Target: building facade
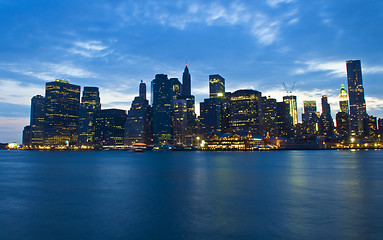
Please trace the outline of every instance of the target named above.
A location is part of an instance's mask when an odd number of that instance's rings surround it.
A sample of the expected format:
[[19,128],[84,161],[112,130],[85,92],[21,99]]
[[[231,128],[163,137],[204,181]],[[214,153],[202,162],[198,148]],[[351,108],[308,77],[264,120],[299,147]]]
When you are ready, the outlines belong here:
[[35,95],[31,100],[31,112],[30,119],[31,145],[34,146],[43,146],[44,144],[44,137],[45,115],[45,97],[44,97],[40,95]]

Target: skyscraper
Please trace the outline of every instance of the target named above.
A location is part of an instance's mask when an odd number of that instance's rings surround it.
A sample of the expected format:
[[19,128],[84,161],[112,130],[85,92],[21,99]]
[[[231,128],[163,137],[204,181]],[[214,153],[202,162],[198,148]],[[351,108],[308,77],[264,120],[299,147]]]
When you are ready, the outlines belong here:
[[341,86],[341,90],[339,92],[339,103],[340,111],[348,114],[349,112],[349,104],[347,92],[345,89],[343,83]]
[[304,113],[302,115],[302,121],[306,123],[310,122],[310,119],[313,113],[316,113],[317,110],[316,101],[305,101],[303,102],[304,108]]
[[360,60],[350,60],[346,62],[347,71],[348,87],[349,94],[350,114],[350,127],[353,134],[360,136],[363,134],[363,119],[367,117],[366,108],[362,78],[361,64]]
[[191,95],[191,76],[188,68],[186,63],[186,65],[183,73],[182,82],[182,95],[183,97],[187,97]]
[[277,135],[277,103],[276,99],[268,97],[269,98],[263,97],[262,96],[263,102],[262,113],[263,115],[262,120],[263,118],[263,131],[267,132],[272,137],[276,137]]
[[104,110],[97,111],[94,116],[95,120],[95,145],[99,146],[112,145],[112,146],[117,145],[124,145],[124,128],[126,121],[126,111],[119,109],[102,109]]
[[173,126],[173,130],[174,142],[177,144],[185,144],[185,140],[187,127],[187,103],[185,99],[175,99],[177,100],[173,100],[173,122],[172,120]]
[[289,113],[292,118],[292,121],[293,125],[297,124],[298,122],[297,105],[297,97],[295,96],[289,95],[291,96],[283,96],[283,101],[288,104],[289,109]]
[[321,99],[322,110],[322,114],[325,115],[331,115],[330,105],[328,104],[328,100],[326,95],[323,95]]
[[152,94],[153,122],[153,135],[154,143],[159,144],[157,143],[169,141],[172,139],[172,103],[173,97],[172,82],[169,80],[167,75],[161,74],[157,74],[152,81]]
[[328,100],[326,95],[323,95],[321,99],[322,107],[322,113],[320,119],[320,126],[319,124],[320,133],[324,136],[332,136],[334,133],[334,123],[331,114],[330,105],[328,104]]
[[229,101],[228,99],[229,117],[229,129],[232,131],[250,131],[254,134],[259,134],[263,130],[262,125],[261,103],[262,101],[261,96],[261,92],[253,90],[237,90],[231,94]]
[[79,129],[78,144],[81,145],[93,145],[95,133],[94,116],[95,112],[101,110],[101,106],[98,87],[84,87],[84,88],[79,111],[79,124],[78,131]]
[[77,143],[79,110],[80,100],[80,86],[74,85],[69,83],[69,80],[62,80],[56,79],[55,81],[46,83],[45,110],[45,116],[44,139],[45,145],[72,145]]
[[150,123],[150,107],[147,99],[146,98],[146,84],[141,81],[139,89],[139,96],[134,99],[131,106],[130,110],[128,111],[127,120],[125,126],[125,144],[129,145],[133,144],[137,142],[149,144],[151,142]]
[[31,145],[34,146],[43,146],[44,144],[44,137],[45,113],[45,97],[44,97],[40,95],[35,95],[31,100],[31,107],[30,124],[31,130],[30,128],[31,136]]
[[219,75],[218,74],[216,75],[209,75],[209,86],[210,98],[220,98],[224,97],[225,91],[225,79]]

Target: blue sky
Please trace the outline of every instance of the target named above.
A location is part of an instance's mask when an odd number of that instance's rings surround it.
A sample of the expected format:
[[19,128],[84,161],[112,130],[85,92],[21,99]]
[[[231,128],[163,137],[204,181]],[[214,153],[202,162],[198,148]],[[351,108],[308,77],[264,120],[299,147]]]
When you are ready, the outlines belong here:
[[138,93],[138,85],[141,79],[150,87],[150,82],[158,72],[181,79],[186,57],[192,77],[192,93],[196,96],[197,104],[208,96],[208,75],[218,73],[226,79],[226,87],[229,92],[239,89],[255,89],[280,101],[285,92],[282,82],[290,89],[295,81],[294,93],[298,98],[298,108],[302,107],[303,100],[316,100],[320,110],[320,95],[327,94],[334,115],[338,110],[338,94],[341,84],[347,85],[345,60],[361,59],[368,114],[383,118],[383,47],[383,1],[361,0],[341,0],[337,1],[323,0],[311,1],[291,0],[225,1],[182,0],[164,1],[113,1],[91,0],[84,1],[18,0],[0,0],[0,142],[20,141],[23,127],[29,124],[30,100],[36,94],[44,95],[46,82],[59,78],[70,79],[71,83],[83,86],[100,86],[102,108],[114,107],[128,110],[133,99]]

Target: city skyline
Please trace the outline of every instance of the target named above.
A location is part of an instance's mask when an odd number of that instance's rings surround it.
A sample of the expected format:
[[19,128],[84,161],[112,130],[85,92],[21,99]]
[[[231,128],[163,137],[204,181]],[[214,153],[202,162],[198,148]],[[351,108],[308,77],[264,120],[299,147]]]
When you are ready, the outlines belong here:
[[[226,92],[241,89],[252,89],[281,101],[286,92],[282,86],[284,81],[289,89],[296,82],[293,95],[297,96],[299,122],[304,101],[315,100],[320,110],[321,95],[327,95],[333,118],[338,110],[338,95],[341,84],[347,85],[346,60],[360,59],[362,63],[363,83],[366,100],[367,113],[381,118],[383,102],[381,95],[383,86],[379,83],[383,73],[382,49],[377,47],[383,38],[378,25],[383,20],[379,10],[383,3],[356,1],[346,5],[346,0],[335,3],[328,1],[307,4],[299,1],[269,1],[255,3],[240,1],[229,4],[225,2],[180,1],[155,3],[147,1],[138,3],[117,1],[111,4],[99,0],[90,6],[70,1],[64,3],[17,3],[9,2],[0,4],[0,28],[5,36],[0,41],[0,85],[2,92],[0,99],[0,142],[13,141],[20,142],[22,129],[29,121],[31,97],[45,94],[42,85],[57,78],[69,78],[72,84],[99,87],[102,106],[106,108],[118,108],[128,110],[136,94],[137,86],[142,79],[148,85],[156,74],[166,74],[171,78],[181,78],[183,68],[187,59],[191,76],[191,94],[195,96],[196,111],[199,115],[199,103],[209,96],[209,74],[220,74],[226,81]],[[65,11],[66,17],[58,18],[60,11]],[[348,16],[356,5],[359,11]],[[161,13],[153,17],[155,11]],[[85,7],[90,11],[82,12]]]

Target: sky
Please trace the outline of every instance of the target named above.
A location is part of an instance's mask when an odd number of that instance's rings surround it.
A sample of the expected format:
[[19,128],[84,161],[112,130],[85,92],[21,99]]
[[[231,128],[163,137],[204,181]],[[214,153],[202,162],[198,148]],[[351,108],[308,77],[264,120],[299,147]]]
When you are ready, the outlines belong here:
[[60,78],[69,79],[72,84],[83,86],[95,86],[100,88],[102,108],[117,108],[129,110],[131,102],[138,93],[139,80],[145,81],[150,96],[150,83],[156,74],[162,73],[181,79],[186,60],[192,77],[192,94],[196,96],[196,110],[199,115],[199,102],[208,97],[208,75],[219,74],[225,78],[227,92],[242,89],[254,89],[281,102],[286,92],[283,84],[297,96],[298,112],[302,113],[303,100],[315,100],[321,112],[320,97],[327,94],[334,119],[339,108],[338,95],[342,83],[347,89],[346,60],[361,60],[363,80],[368,114],[383,118],[383,26],[383,1],[369,0],[318,0],[314,1],[292,0],[223,1],[187,0],[136,1],[130,0],[70,0],[62,1],[40,0],[0,0],[0,142],[21,142],[23,126],[29,125],[30,101],[33,95],[45,95],[45,83]]

